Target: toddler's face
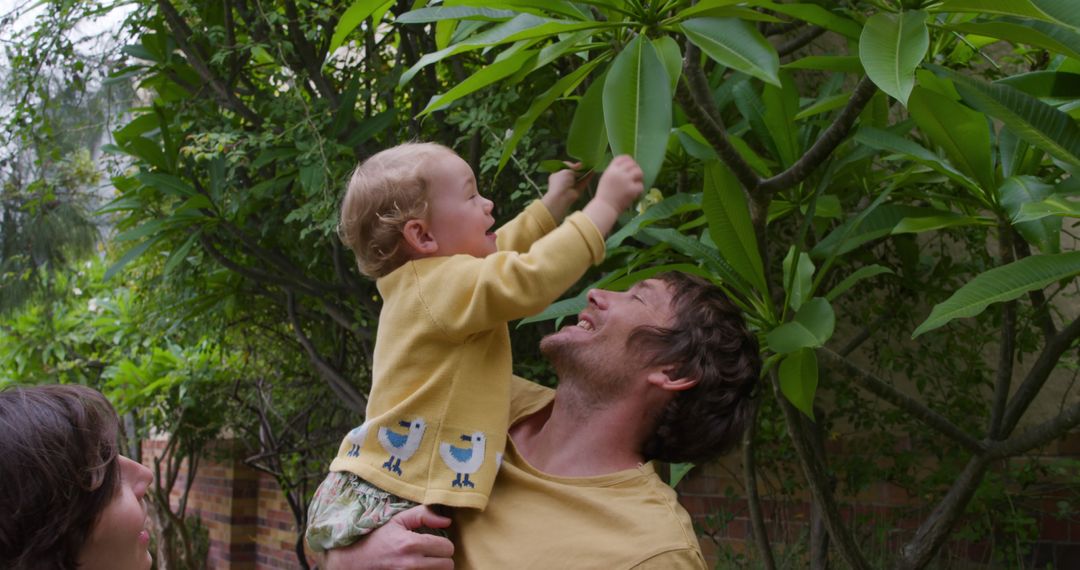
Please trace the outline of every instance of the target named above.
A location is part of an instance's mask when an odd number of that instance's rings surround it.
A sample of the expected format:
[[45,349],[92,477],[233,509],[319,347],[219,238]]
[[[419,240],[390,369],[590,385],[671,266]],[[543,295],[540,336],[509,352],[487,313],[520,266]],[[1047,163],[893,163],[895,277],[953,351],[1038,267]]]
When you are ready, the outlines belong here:
[[492,214],[493,202],[479,195],[472,170],[464,160],[452,153],[443,153],[425,166],[429,180],[428,197],[429,201],[428,230],[435,240],[438,247],[436,254],[442,256],[466,254],[481,258],[497,251],[495,234],[490,230],[495,223]]

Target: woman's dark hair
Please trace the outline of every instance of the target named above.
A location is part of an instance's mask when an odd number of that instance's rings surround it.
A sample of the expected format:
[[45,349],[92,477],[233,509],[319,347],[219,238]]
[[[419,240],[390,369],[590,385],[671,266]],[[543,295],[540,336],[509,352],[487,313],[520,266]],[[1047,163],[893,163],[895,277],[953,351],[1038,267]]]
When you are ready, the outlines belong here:
[[656,429],[643,448],[644,458],[672,462],[703,462],[721,455],[738,443],[748,423],[753,395],[759,379],[761,363],[757,338],[747,327],[739,310],[718,287],[701,278],[684,273],[670,272],[656,277],[668,285],[672,293],[671,308],[676,320],[671,327],[641,327],[632,334],[629,343],[651,355],[650,365],[673,365],[675,378],[696,378],[697,385],[678,393],[658,415]]
[[0,568],[16,570],[76,568],[78,555],[96,520],[113,497],[119,484],[117,436],[118,420],[113,408],[100,392],[80,385],[41,385],[26,387],[13,387],[0,391]]

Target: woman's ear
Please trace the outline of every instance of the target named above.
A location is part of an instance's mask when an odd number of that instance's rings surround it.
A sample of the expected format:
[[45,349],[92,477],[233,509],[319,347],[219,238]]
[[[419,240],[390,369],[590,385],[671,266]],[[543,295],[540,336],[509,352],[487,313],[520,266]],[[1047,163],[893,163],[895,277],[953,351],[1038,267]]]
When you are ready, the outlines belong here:
[[415,218],[407,221],[403,229],[403,236],[407,245],[415,257],[427,257],[436,254],[438,250],[438,245],[436,239],[429,231],[425,220]]
[[677,376],[677,368],[668,366],[656,369],[648,373],[647,378],[648,382],[662,389],[675,392],[686,390],[696,386],[698,382],[697,378],[681,377]]

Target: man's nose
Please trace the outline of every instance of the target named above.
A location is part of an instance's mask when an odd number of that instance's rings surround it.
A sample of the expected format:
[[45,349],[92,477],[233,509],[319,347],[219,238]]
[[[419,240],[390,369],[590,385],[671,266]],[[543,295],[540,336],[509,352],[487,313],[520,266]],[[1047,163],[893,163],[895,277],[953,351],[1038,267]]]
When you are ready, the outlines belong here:
[[601,309],[606,309],[608,306],[611,292],[600,289],[591,289],[587,295],[587,299],[589,303]]

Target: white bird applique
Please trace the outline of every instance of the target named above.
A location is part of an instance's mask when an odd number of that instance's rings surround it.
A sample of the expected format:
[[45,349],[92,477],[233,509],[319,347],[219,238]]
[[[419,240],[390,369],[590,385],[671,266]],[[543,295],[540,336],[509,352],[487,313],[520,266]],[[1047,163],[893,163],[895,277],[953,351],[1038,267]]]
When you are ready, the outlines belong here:
[[380,427],[378,434],[378,440],[390,457],[382,466],[392,472],[402,476],[400,465],[402,461],[408,461],[415,453],[420,445],[427,425],[422,418],[415,418],[412,422],[400,421],[399,425],[409,429],[405,435],[392,431],[386,427]]
[[474,483],[469,480],[469,475],[475,473],[483,463],[485,454],[485,435],[481,432],[476,432],[471,435],[462,435],[461,440],[466,441],[471,441],[472,446],[468,448],[457,447],[447,443],[440,443],[440,454],[446,466],[457,474],[456,479],[452,481],[452,487],[464,487],[475,488]]
[[364,442],[366,440],[369,424],[365,422],[365,423],[351,430],[346,436],[346,440],[351,444],[351,448],[345,455],[349,457],[358,457]]

